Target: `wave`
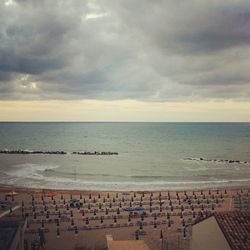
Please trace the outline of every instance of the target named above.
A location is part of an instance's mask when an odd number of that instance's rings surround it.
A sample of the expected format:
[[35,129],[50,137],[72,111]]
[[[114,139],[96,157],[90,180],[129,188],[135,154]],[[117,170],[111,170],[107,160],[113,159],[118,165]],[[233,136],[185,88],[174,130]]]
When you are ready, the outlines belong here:
[[[74,178],[74,172],[66,173],[70,175],[64,176],[57,171],[60,166],[54,165],[22,164],[19,165],[16,165],[10,168],[0,180],[1,184],[36,188],[67,189],[92,190],[164,190],[187,189],[208,188],[236,186],[242,186],[250,183],[250,178],[228,179],[225,177],[219,179],[214,177],[204,180],[186,179],[187,180],[170,180],[172,176],[146,176],[142,175],[134,176],[130,176],[102,174],[97,175],[89,173],[85,174],[80,174],[86,177],[86,179]],[[101,176],[112,177],[111,180],[103,180],[103,178],[99,181],[96,179],[92,181],[88,180],[90,175],[96,177]],[[50,173],[54,173],[46,175],[45,173]],[[175,179],[179,177],[173,176]]]
[[203,181],[172,181],[166,182],[162,181],[158,182],[121,182],[87,181],[81,181],[79,180],[73,181],[66,178],[57,178],[51,177],[51,179],[47,179],[39,183],[35,181],[31,180],[20,181],[22,180],[15,178],[4,184],[14,185],[18,186],[27,187],[31,187],[35,188],[39,186],[39,188],[64,189],[75,190],[73,189],[86,190],[105,190],[130,191],[135,190],[139,191],[162,190],[174,190],[195,189],[232,187],[248,185],[250,183],[250,179],[221,180]]

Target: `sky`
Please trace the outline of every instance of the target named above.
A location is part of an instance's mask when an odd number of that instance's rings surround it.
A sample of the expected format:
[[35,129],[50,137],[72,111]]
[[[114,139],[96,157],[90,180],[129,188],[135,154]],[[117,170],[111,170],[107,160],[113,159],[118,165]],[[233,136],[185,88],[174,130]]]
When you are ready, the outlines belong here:
[[228,121],[233,122],[250,121],[250,4],[249,0],[139,0],[73,0],[69,1],[59,0],[2,0],[0,4],[0,121],[200,121]]

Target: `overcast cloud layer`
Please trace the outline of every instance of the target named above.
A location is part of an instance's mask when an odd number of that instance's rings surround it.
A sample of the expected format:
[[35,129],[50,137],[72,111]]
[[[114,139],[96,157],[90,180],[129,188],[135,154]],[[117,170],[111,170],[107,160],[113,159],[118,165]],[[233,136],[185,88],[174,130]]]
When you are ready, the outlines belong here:
[[130,99],[153,101],[219,99],[250,100],[250,0],[217,0],[213,1],[183,0],[148,1],[135,0],[66,1],[55,0],[51,1],[41,0],[7,0],[0,3],[0,99],[5,100],[32,99],[97,99],[101,100]]

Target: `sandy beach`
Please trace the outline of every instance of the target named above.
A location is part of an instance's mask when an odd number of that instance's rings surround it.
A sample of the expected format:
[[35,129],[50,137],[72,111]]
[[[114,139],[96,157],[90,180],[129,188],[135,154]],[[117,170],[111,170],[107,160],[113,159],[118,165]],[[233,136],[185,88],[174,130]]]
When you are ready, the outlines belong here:
[[[0,201],[6,201],[7,207],[0,212],[6,214],[0,220],[15,220],[26,217],[27,221],[25,236],[29,246],[35,248],[39,241],[39,230],[43,233],[45,241],[44,249],[107,249],[107,244],[106,235],[112,235],[114,240],[133,240],[137,239],[144,240],[150,249],[189,249],[191,233],[191,224],[211,215],[215,212],[226,211],[232,211],[235,209],[233,197],[238,194],[248,193],[248,188],[204,190],[137,192],[87,191],[79,191],[34,189],[1,187],[0,192]],[[124,210],[136,209],[130,212]],[[10,208],[18,207],[15,210]],[[17,192],[12,194],[8,192]]]

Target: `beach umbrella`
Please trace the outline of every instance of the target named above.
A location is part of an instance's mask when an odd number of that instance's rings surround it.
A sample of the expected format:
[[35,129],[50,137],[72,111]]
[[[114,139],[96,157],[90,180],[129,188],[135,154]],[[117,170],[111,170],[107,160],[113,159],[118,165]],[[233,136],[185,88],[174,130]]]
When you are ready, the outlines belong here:
[[131,202],[135,201],[134,200],[132,196],[131,198]]
[[116,201],[114,197],[113,198],[113,203]]
[[119,208],[117,208],[117,209],[117,213],[119,216],[120,212]]
[[143,199],[143,196],[141,196],[140,200],[142,203]]
[[122,205],[120,201],[119,206],[121,209],[122,207]]
[[101,198],[100,194],[99,192],[98,196],[99,200]]
[[80,194],[80,201],[82,198],[82,194]]
[[141,221],[144,221],[144,215],[142,213],[141,217]]
[[227,191],[226,188],[224,193],[227,194]]
[[58,211],[58,206],[56,205],[55,207],[55,211]]
[[47,219],[49,219],[49,211],[47,211],[46,216]]
[[153,197],[153,193],[151,192],[150,196]]
[[134,191],[134,197],[136,197],[136,193]]
[[130,202],[130,207],[132,207],[132,202]]
[[180,215],[180,219],[183,219],[183,213],[181,211]]
[[70,217],[73,217],[73,211],[71,209],[70,213]]
[[209,204],[209,199],[207,197],[206,203]]
[[217,188],[216,194],[217,192],[217,196],[219,194],[219,190]]
[[154,216],[154,220],[157,220],[157,216],[155,212]]
[[67,203],[66,208],[68,211],[69,209],[69,205]]
[[167,219],[170,219],[170,215],[171,214],[167,213]]
[[85,215],[84,208],[82,211],[82,217],[86,216]]
[[102,204],[100,202],[99,204],[99,209],[103,208],[102,207]]
[[117,223],[117,218],[118,217],[114,216],[114,223]]
[[155,221],[153,227],[156,231],[157,227],[157,223]]
[[171,212],[173,212],[173,206],[171,206]]
[[51,200],[54,200],[54,196],[52,194],[51,196]]
[[112,208],[112,203],[110,202],[109,204],[109,208]]
[[70,195],[70,199],[74,198],[73,197],[71,193]]
[[150,213],[152,213],[152,207],[150,205]]
[[61,237],[60,236],[60,231],[58,227],[57,229],[57,238]]
[[59,226],[59,221],[60,220],[56,219],[56,224],[58,228]]
[[145,195],[143,191],[142,196],[143,198]]
[[160,206],[160,212],[162,212],[162,206]]
[[61,212],[59,210],[58,217],[59,218],[61,218]]
[[103,216],[101,216],[101,221],[100,221],[102,225],[103,221]]
[[131,222],[131,216],[129,214],[128,218],[128,222]]
[[88,210],[90,210],[91,206],[90,208],[90,203],[88,203]]
[[194,219],[196,216],[196,214],[194,210],[192,214],[193,216]]
[[109,193],[107,193],[107,197],[109,200],[110,196]]
[[142,202],[141,201],[139,205],[140,205],[141,208],[142,206]]
[[182,226],[185,227],[185,220],[183,218],[182,222]]
[[72,217],[71,222],[71,226],[74,226],[74,221]]
[[163,240],[163,233],[161,229],[160,234],[160,240]]
[[171,222],[169,218],[168,223],[168,228],[172,227],[171,226]]
[[61,195],[61,200],[65,199],[64,198],[62,194]]
[[106,208],[105,213],[107,216],[108,214],[108,208]]
[[75,228],[75,236],[78,236],[78,229],[76,225]]
[[116,193],[116,198],[118,198],[118,193]]
[[96,216],[96,209],[94,209],[94,216]]
[[96,202],[96,200],[94,196],[93,201],[95,204]]
[[141,230],[143,230],[143,224],[141,222],[139,228]]
[[214,208],[214,204],[212,204],[212,210],[214,210],[215,206]]
[[135,236],[136,240],[139,240],[139,234],[137,230],[135,233]]
[[183,233],[184,240],[186,237],[186,228],[184,228]]
[[211,190],[210,191],[209,189],[208,194],[211,195]]
[[89,220],[87,216],[86,221],[86,225],[89,225]]
[[65,198],[63,201],[64,206],[66,203]]
[[103,203],[107,202],[106,201],[105,197],[103,197]]
[[56,205],[56,201],[54,200],[53,199],[53,204]]

